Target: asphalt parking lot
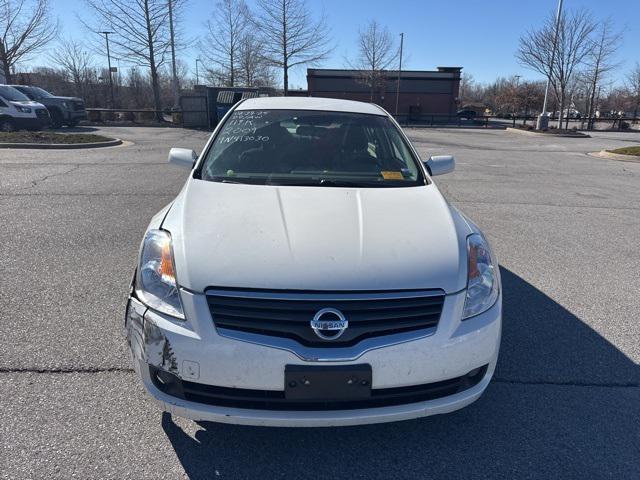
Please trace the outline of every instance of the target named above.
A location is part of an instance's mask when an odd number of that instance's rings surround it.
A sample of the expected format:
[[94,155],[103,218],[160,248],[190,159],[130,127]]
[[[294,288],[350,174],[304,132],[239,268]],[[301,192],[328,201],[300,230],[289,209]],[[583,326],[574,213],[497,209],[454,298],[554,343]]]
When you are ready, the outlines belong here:
[[449,415],[383,425],[324,429],[276,429],[197,423],[163,416],[145,395],[130,367],[122,333],[124,302],[138,247],[149,218],[178,193],[187,172],[166,163],[169,146],[202,149],[208,134],[198,131],[152,128],[102,128],[97,132],[134,142],[122,147],[76,151],[0,150],[0,477],[5,478],[350,478],[460,478],[593,478],[640,479],[640,248],[640,164],[593,158],[585,153],[640,143],[640,133],[597,133],[590,139],[528,137],[500,130],[464,129],[407,130],[422,154],[454,153],[458,162],[456,173],[436,180],[446,197],[476,221],[489,236],[501,263],[504,288],[503,348],[495,378],[482,398],[470,407]]

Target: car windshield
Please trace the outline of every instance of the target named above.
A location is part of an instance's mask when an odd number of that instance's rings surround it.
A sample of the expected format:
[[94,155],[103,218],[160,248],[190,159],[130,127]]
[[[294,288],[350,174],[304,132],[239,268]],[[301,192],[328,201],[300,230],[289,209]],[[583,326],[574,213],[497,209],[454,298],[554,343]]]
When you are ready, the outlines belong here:
[[415,158],[397,127],[386,116],[304,110],[237,110],[232,113],[216,136],[197,175],[204,180],[221,182],[281,185],[354,187],[398,187],[424,185],[425,180]]
[[38,96],[38,97],[42,97],[46,98],[54,96],[53,95],[47,91],[41,88],[37,87],[31,87],[32,92]]
[[17,101],[15,102],[29,101],[29,98],[22,93],[16,89],[10,86],[4,85],[0,85],[0,96],[9,101]]

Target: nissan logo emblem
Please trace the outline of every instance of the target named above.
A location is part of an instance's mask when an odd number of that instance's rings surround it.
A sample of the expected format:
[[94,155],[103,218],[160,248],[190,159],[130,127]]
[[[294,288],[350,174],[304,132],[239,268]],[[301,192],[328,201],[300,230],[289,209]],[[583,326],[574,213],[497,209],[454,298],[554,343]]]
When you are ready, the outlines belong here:
[[316,313],[310,323],[311,327],[316,335],[320,338],[326,340],[335,340],[341,336],[348,327],[348,322],[342,313],[338,310],[334,308],[323,308]]

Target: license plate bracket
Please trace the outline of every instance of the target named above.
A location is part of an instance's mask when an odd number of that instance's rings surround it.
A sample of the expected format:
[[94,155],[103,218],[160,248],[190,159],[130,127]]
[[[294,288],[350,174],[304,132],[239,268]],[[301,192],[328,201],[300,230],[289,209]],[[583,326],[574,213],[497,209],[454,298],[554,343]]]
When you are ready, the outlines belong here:
[[293,400],[323,401],[342,400],[354,400],[370,398],[371,394],[372,372],[371,365],[365,364],[357,365],[323,366],[285,365],[285,398]]

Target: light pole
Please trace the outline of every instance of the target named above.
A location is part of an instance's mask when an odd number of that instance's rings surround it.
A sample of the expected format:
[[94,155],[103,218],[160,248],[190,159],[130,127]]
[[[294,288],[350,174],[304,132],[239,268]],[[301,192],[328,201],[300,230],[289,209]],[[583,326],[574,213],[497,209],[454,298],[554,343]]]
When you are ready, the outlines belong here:
[[110,86],[111,108],[115,108],[114,93],[113,86],[112,71],[110,54],[108,34],[113,34],[116,32],[108,31],[102,31],[97,33],[99,33],[105,36],[107,55],[108,60],[109,78]]
[[199,77],[198,62],[202,63],[201,59],[200,58],[196,58],[195,62],[196,66],[196,85],[200,84],[199,83]]
[[173,18],[173,0],[168,0],[169,28],[170,26],[170,42],[171,52],[173,89],[174,101],[174,108],[179,108],[179,89],[177,75],[176,59],[175,44],[174,25]]
[[[546,85],[542,111],[538,118],[536,129],[540,130],[548,128],[547,103],[551,77],[555,61],[558,33],[562,10],[563,0],[559,0],[558,5],[552,48],[552,53]],[[560,117],[562,116],[562,112],[560,112]]]
[[514,117],[517,116],[519,94],[518,90],[519,82],[521,75],[516,75],[514,76],[515,80],[515,84],[514,101],[514,105],[513,103],[514,109]]
[[397,80],[396,103],[395,108],[395,112],[396,118],[398,115],[399,102],[400,86],[401,74],[402,68],[403,46],[404,33],[400,33],[401,40],[400,47],[399,66]]

